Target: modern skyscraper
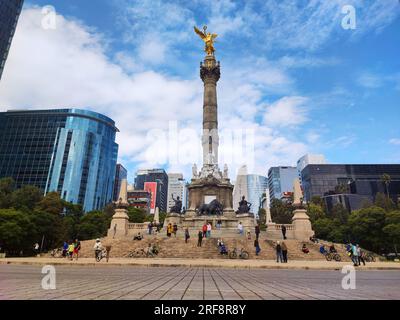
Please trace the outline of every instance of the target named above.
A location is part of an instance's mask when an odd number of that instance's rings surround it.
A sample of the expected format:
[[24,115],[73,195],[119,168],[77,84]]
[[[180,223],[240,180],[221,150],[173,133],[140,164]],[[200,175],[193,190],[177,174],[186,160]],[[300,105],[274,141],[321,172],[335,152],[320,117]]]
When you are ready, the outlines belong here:
[[327,163],[325,158],[324,155],[320,154],[306,154],[297,161],[297,170],[301,186],[302,184],[302,177],[301,173],[302,171],[307,165],[312,164],[325,164]]
[[352,194],[356,194],[368,197],[372,200],[378,192],[385,193],[386,189],[384,184],[381,180],[382,174],[390,174],[391,180],[389,187],[389,195],[396,202],[400,193],[400,165],[392,164],[375,164],[337,165],[323,164],[321,165],[308,165],[302,171],[302,176],[305,201],[310,201],[313,196],[324,196],[337,193],[336,188],[341,185],[347,188],[345,193]]
[[164,169],[150,169],[146,170],[139,170],[135,179],[135,190],[144,190],[146,182],[157,182],[156,197],[156,205],[160,210],[162,212],[166,212],[168,207],[168,176]]
[[19,16],[21,12],[24,0],[1,0],[0,3],[0,81],[5,64],[12,41],[17,24]]
[[175,205],[175,201],[172,199],[172,195],[175,199],[179,196],[181,201],[182,201],[182,207],[186,207],[186,194],[185,196],[186,188],[186,184],[184,179],[183,178],[183,174],[177,173],[169,173],[168,176],[168,207],[167,212],[170,212],[170,209]]
[[270,199],[280,199],[284,192],[293,192],[293,185],[294,179],[298,178],[297,167],[279,166],[281,167],[271,167],[268,172],[268,186],[270,194]]
[[120,192],[121,182],[123,179],[127,179],[127,171],[123,166],[122,164],[117,164],[116,167],[115,177],[113,193],[113,201],[117,201],[120,199],[118,199]]
[[113,120],[103,115],[91,111],[75,109],[57,109],[53,110],[31,110],[0,112],[0,178],[11,177],[16,181],[17,188],[26,185],[35,185],[45,193],[57,191],[64,200],[82,205],[85,211],[100,209],[112,201],[118,146],[115,142],[117,129]]
[[248,167],[244,166],[239,169],[235,184],[233,193],[234,209],[237,210],[239,202],[243,196],[251,203],[251,212],[257,215],[258,211],[261,207],[261,203],[262,197],[268,187],[268,178],[260,175],[246,173]]

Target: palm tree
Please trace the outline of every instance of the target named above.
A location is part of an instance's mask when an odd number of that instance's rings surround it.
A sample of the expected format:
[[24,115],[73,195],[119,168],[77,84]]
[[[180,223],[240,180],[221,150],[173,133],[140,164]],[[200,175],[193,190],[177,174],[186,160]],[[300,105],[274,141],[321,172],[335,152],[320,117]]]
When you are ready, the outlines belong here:
[[381,181],[385,184],[386,192],[387,197],[389,198],[389,186],[391,182],[391,178],[390,175],[385,173],[381,177]]

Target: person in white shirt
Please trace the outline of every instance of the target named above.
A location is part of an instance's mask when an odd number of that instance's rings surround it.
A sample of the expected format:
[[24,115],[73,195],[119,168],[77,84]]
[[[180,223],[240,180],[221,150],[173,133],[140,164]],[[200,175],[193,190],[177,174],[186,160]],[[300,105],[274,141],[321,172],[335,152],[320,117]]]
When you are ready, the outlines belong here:
[[103,248],[102,244],[101,243],[100,239],[96,239],[96,240],[95,244],[93,248],[95,252],[95,257],[96,259],[98,255],[102,252]]
[[241,222],[240,221],[237,228],[238,230],[240,235],[243,235],[243,226]]

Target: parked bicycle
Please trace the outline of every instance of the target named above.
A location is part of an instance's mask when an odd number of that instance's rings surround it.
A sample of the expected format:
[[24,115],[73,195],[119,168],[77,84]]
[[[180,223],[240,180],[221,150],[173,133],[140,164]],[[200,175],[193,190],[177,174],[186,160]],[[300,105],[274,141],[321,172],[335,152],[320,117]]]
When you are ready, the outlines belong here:
[[230,252],[229,253],[229,258],[232,259],[236,259],[238,256],[241,259],[248,259],[249,257],[249,253],[242,248],[239,253],[238,255],[237,250],[237,248],[235,248]]
[[324,254],[327,261],[331,261],[334,260],[338,262],[342,261],[341,260],[341,256],[337,253],[327,252]]
[[376,260],[375,256],[374,255],[370,253],[368,253],[364,254],[364,257],[363,257],[366,262],[375,262]]
[[62,258],[63,256],[63,248],[58,248],[51,250],[51,252],[50,253],[53,258]]

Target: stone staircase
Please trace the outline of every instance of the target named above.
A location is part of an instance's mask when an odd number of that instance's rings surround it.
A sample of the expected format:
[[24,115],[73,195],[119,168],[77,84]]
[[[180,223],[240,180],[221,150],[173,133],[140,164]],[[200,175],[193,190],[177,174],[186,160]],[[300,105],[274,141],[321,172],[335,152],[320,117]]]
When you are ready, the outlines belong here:
[[[217,239],[222,238],[229,252],[235,248],[239,251],[243,248],[249,253],[251,259],[276,260],[274,245],[276,240],[267,240],[262,232],[260,236],[260,243],[261,251],[259,256],[255,256],[254,238],[253,234],[250,240],[243,236],[239,236],[236,231],[228,232],[225,229],[224,232],[213,231],[210,239],[203,239],[202,247],[197,247],[197,233],[192,232],[187,245],[183,238],[183,232],[178,232],[177,237],[173,237],[169,238],[162,234],[154,235],[145,235],[144,239],[140,241],[134,241],[130,239],[119,239],[103,238],[102,241],[103,246],[110,245],[112,246],[110,257],[126,257],[130,252],[148,248],[149,243],[155,244],[161,249],[157,257],[164,258],[210,259],[225,258],[229,258],[226,256],[220,256],[217,244]],[[304,254],[301,249],[304,242],[296,240],[285,240],[288,250],[288,260],[325,260],[325,258],[319,251],[319,244],[315,244],[310,242],[305,242],[310,251],[308,254]],[[88,240],[81,243],[82,248],[80,254],[81,257],[94,257],[93,250],[95,240]],[[334,244],[343,261],[350,261],[349,257],[346,255],[344,247]]]

